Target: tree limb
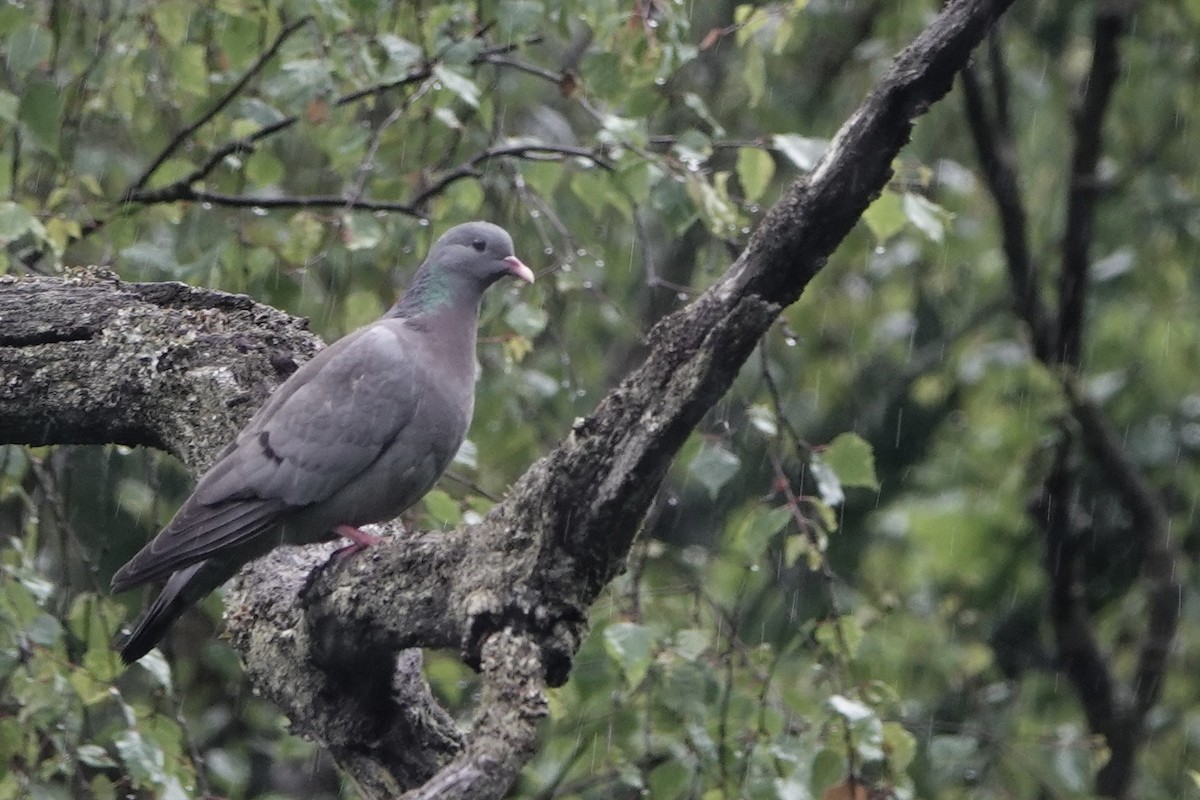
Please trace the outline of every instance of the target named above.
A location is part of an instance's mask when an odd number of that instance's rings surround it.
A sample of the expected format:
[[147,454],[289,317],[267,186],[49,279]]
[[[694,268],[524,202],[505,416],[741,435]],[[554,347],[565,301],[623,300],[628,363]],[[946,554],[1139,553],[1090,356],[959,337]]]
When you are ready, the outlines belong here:
[[[1009,125],[1006,115],[1007,103],[1000,99],[1006,95],[1002,90],[996,89],[995,118],[987,110],[984,90],[973,66],[968,65],[962,72],[963,96],[967,119],[986,182],[997,208],[1005,257],[1013,292],[1013,306],[1017,314],[1028,326],[1033,350],[1038,360],[1047,361],[1053,352],[1053,330],[1049,314],[1039,292],[1037,268],[1030,249],[1026,211],[1020,192],[1020,181],[1016,160],[1015,143],[1007,133]],[[998,86],[1005,83],[1002,58],[992,58],[992,83]],[[993,53],[998,53],[998,46],[993,46]]]
[[1147,544],[1141,579],[1147,596],[1147,629],[1139,649],[1137,668],[1127,692],[1119,684],[1097,641],[1083,594],[1080,555],[1086,524],[1078,518],[1077,467],[1070,464],[1071,436],[1067,430],[1033,513],[1045,532],[1047,546],[1045,568],[1050,580],[1050,614],[1061,667],[1077,690],[1091,730],[1106,737],[1111,756],[1096,778],[1096,791],[1103,796],[1126,797],[1132,782],[1134,766],[1147,713],[1160,696],[1168,656],[1178,623],[1181,591],[1175,572],[1178,551],[1163,502],[1132,459],[1101,409],[1077,387],[1096,206],[1102,186],[1096,173],[1102,151],[1103,122],[1120,72],[1120,44],[1137,3],[1100,3],[1094,20],[1092,62],[1073,121],[1075,133],[1058,288],[1058,312],[1053,331],[1036,283],[1006,119],[1007,93],[999,44],[992,42],[992,73],[999,119],[994,126],[988,118],[979,81],[969,67],[963,74],[967,116],[982,166],[999,213],[1016,310],[1031,327],[1034,355],[1048,368],[1061,368],[1065,395],[1085,450],[1107,478]]
[[1104,119],[1121,68],[1119,42],[1127,29],[1129,10],[1101,10],[1097,11],[1094,24],[1091,68],[1084,82],[1081,102],[1074,119],[1075,139],[1071,167],[1059,286],[1058,331],[1055,356],[1059,364],[1079,367],[1084,303],[1087,290],[1096,202],[1100,193],[1099,177],[1096,173],[1103,147],[1102,136]]

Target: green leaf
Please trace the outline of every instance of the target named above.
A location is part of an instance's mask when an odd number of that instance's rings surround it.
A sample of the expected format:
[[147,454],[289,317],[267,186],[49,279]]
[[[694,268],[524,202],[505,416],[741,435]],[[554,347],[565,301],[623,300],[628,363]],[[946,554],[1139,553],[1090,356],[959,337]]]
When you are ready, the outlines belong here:
[[772,137],[773,146],[777,149],[797,167],[805,171],[812,170],[829,145],[827,140],[801,136],[797,134],[777,134]]
[[478,449],[476,443],[469,439],[464,439],[457,452],[452,463],[472,469],[477,468],[477,457]]
[[59,143],[59,132],[62,109],[62,94],[52,82],[45,80],[32,80],[21,99],[18,116],[31,141],[46,152],[57,155]]
[[810,786],[815,796],[822,797],[827,788],[839,782],[844,777],[846,765],[844,757],[831,749],[821,749],[813,759],[810,774]]
[[31,213],[18,203],[6,200],[0,202],[0,246],[5,245],[20,238],[30,231],[38,221]]
[[31,642],[40,645],[49,647],[59,642],[62,636],[62,626],[55,617],[44,612],[38,614],[26,628],[25,632]]
[[4,59],[9,69],[19,75],[23,75],[48,61],[52,52],[54,43],[53,36],[45,27],[37,24],[30,24],[11,33],[6,39]]
[[898,722],[890,721],[883,723],[883,746],[890,766],[894,775],[899,775],[905,772],[915,756],[917,747],[916,738]]
[[842,486],[864,487],[875,490],[879,489],[878,479],[876,475],[873,451],[870,444],[856,434],[848,432],[839,434],[820,454],[823,461],[833,470]]
[[174,48],[180,47],[187,37],[192,10],[192,3],[175,0],[161,0],[151,6],[151,17],[158,33],[167,44]]
[[741,462],[737,456],[718,444],[706,443],[692,460],[688,467],[688,472],[705,487],[710,497],[715,499],[720,490],[739,470]]
[[170,158],[163,162],[155,171],[150,183],[150,187],[160,187],[168,185],[177,181],[192,173],[196,167],[190,161],[178,158]]
[[324,238],[325,228],[320,219],[313,213],[309,211],[300,211],[293,215],[288,224],[288,233],[284,240],[282,254],[287,260],[298,264],[305,263],[315,255]]
[[839,506],[845,499],[844,491],[836,473],[823,459],[819,453],[813,452],[809,458],[809,472],[817,484],[818,493],[823,501],[830,506]]
[[608,626],[604,632],[605,649],[621,669],[626,679],[627,685],[632,688],[640,684],[645,676],[652,659],[652,650],[655,638],[649,628],[635,623],[621,622]]
[[706,651],[712,642],[708,631],[694,628],[687,628],[675,633],[672,650],[683,658],[690,661],[696,659]]
[[77,748],[76,754],[80,761],[85,765],[99,768],[116,767],[118,764],[103,747],[93,744],[84,744]]
[[694,204],[708,224],[710,230],[717,236],[727,236],[737,228],[737,209],[728,196],[727,187],[728,172],[720,172],[713,175],[713,183],[708,182],[703,175],[689,174],[687,182],[687,188]]
[[742,74],[748,93],[748,99],[750,107],[757,107],[765,94],[766,82],[766,70],[764,54],[759,47],[751,47],[745,51]]
[[8,91],[0,90],[0,120],[10,123],[16,123],[18,119],[19,100],[17,96]]
[[343,217],[342,239],[348,250],[355,251],[373,249],[384,240],[384,230],[378,219],[372,213],[350,213]]
[[434,76],[444,87],[472,107],[479,107],[480,89],[472,80],[440,64],[436,64],[433,71]]
[[856,700],[835,694],[829,698],[828,703],[834,712],[853,724],[869,718],[875,716],[874,711],[868,706]]
[[172,678],[170,665],[166,660],[161,651],[154,648],[137,662],[140,667],[146,670],[163,689],[169,694],[172,690]]
[[503,40],[512,40],[522,36],[534,33],[545,20],[546,11],[543,3],[538,0],[506,0],[503,9],[503,13],[497,14],[496,19]]
[[751,147],[743,147],[738,150],[736,170],[738,177],[743,189],[747,201],[754,202],[761,198],[766,189],[769,185],[774,173],[774,161],[769,153],[759,148]]
[[439,489],[434,489],[424,496],[423,502],[428,515],[440,524],[452,527],[458,525],[462,518],[462,514],[459,504],[445,492]]
[[[89,797],[93,800],[116,800],[117,795],[115,786],[111,780],[104,774],[97,774],[91,780],[89,784]],[[0,796],[3,796],[3,792],[0,792]]]
[[546,311],[538,307],[521,302],[509,308],[505,315],[505,323],[516,332],[527,338],[534,338],[544,330],[548,321],[548,315]]
[[844,615],[834,620],[827,620],[820,623],[814,633],[815,640],[829,653],[839,658],[855,658],[863,639],[863,630],[856,618],[850,615]]
[[946,226],[952,215],[939,205],[918,194],[912,193],[905,193],[903,197],[903,213],[910,223],[927,236],[931,240],[939,243],[943,241]]
[[766,549],[775,535],[785,527],[792,519],[791,511],[783,506],[767,510],[763,506],[758,506],[738,524],[733,537],[733,544],[752,561],[756,561]]
[[136,730],[126,730],[116,738],[115,745],[121,759],[134,781],[134,786],[141,787],[162,783],[165,777],[163,770],[164,764],[164,757],[161,749],[147,740]]
[[378,35],[377,40],[384,49],[387,56],[387,64],[381,75],[381,79],[386,81],[398,79],[405,76],[412,67],[420,62],[422,55],[420,48],[409,40],[387,33]]
[[277,183],[283,179],[285,172],[284,164],[266,148],[259,148],[249,155],[245,164],[245,175],[257,187],[266,187]]
[[871,203],[863,214],[863,218],[877,241],[883,242],[902,230],[906,222],[906,217],[901,197],[895,192],[885,189],[879,197]]
[[775,437],[779,431],[774,410],[769,406],[762,404],[753,404],[747,410],[747,416],[754,428],[767,437]]
[[173,59],[175,85],[182,91],[194,96],[201,97],[207,96],[209,89],[208,69],[205,60],[205,51],[202,45],[195,44],[188,44],[180,47],[175,51]]
[[927,751],[934,787],[941,788],[956,784],[961,780],[964,773],[971,765],[978,743],[973,737],[962,735],[947,735],[934,735],[929,742]]

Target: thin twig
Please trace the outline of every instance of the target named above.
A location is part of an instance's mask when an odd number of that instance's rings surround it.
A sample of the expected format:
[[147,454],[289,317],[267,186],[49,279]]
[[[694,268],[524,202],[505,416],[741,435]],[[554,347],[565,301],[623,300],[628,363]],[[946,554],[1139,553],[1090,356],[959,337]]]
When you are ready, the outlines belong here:
[[414,196],[409,202],[412,207],[419,208],[429,199],[445,190],[449,185],[463,178],[480,176],[479,167],[490,160],[505,157],[516,157],[536,161],[559,161],[571,156],[586,159],[607,170],[612,170],[611,166],[604,157],[593,150],[574,146],[542,144],[512,144],[489,148],[476,154],[458,166],[442,174],[438,179]]
[[130,185],[122,195],[127,198],[141,190],[157,170],[183,143],[224,109],[266,65],[288,38],[305,25],[315,19],[310,15],[305,15],[282,29],[267,50],[261,54],[242,77],[222,95],[212,107],[190,124],[181,129],[137,178]]
[[144,193],[133,201],[144,204],[186,201],[204,202],[223,207],[272,209],[287,208],[351,208],[360,210],[396,212],[423,219],[423,214],[408,204],[397,202],[369,200],[348,201],[346,197],[334,195],[259,197],[229,194],[198,189],[184,185],[173,185],[162,190]]

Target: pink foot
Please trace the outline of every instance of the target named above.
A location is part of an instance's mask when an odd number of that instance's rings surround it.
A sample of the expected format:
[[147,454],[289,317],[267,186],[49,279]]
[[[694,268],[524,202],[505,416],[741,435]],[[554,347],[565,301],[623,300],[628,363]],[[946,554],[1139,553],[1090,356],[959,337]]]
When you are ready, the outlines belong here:
[[340,525],[335,530],[340,535],[351,540],[351,544],[337,550],[332,554],[333,558],[340,559],[351,555],[381,542],[382,538],[365,532],[349,525]]

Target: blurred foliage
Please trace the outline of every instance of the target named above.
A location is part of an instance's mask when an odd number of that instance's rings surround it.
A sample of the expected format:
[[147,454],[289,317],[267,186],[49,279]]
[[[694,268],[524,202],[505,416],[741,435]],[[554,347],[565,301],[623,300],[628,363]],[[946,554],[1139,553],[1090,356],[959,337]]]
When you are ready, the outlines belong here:
[[[54,272],[75,264],[108,264],[127,280],[178,280],[247,294],[304,317],[330,340],[378,316],[438,231],[479,216],[507,225],[539,283],[488,298],[479,353],[483,374],[471,437],[448,479],[413,514],[416,524],[436,528],[472,522],[636,361],[647,329],[717,278],[782,188],[805,172],[898,49],[920,30],[936,4],[863,2],[693,3],[663,0],[514,0],[508,2],[78,0],[0,5],[0,269]],[[1055,671],[1041,538],[1025,507],[1049,468],[1066,409],[1057,378],[1035,361],[1010,306],[1000,235],[955,92],[919,123],[888,187],[679,455],[625,573],[598,604],[569,684],[553,692],[543,747],[513,791],[518,797],[805,798],[1001,798],[1087,798],[1106,746],[1091,735],[1072,686]],[[221,598],[214,596],[176,626],[164,647],[123,674],[107,644],[142,598],[106,596],[107,577],[168,518],[190,483],[170,459],[119,448],[5,449],[0,456],[0,797],[354,797],[322,756],[244,685],[236,656],[218,637]],[[1138,797],[1200,797],[1200,727],[1196,505],[1200,492],[1200,174],[1196,163],[1200,6],[1190,1],[1145,5],[1123,45],[1125,65],[1108,120],[1081,377],[1167,505],[1182,544],[1183,616],[1162,699],[1147,723],[1135,786]],[[1002,27],[1010,75],[1012,130],[1045,290],[1052,286],[1069,179],[1070,112],[1089,65],[1092,5],[1018,0]],[[1085,584],[1097,634],[1118,676],[1128,676],[1144,620],[1138,535],[1103,473],[1083,466],[1080,501],[1094,522]],[[454,713],[469,718],[474,677],[451,654],[429,653],[427,676]],[[181,188],[205,193],[190,202],[154,201],[153,192]],[[362,201],[410,205],[409,211],[362,210]]]

